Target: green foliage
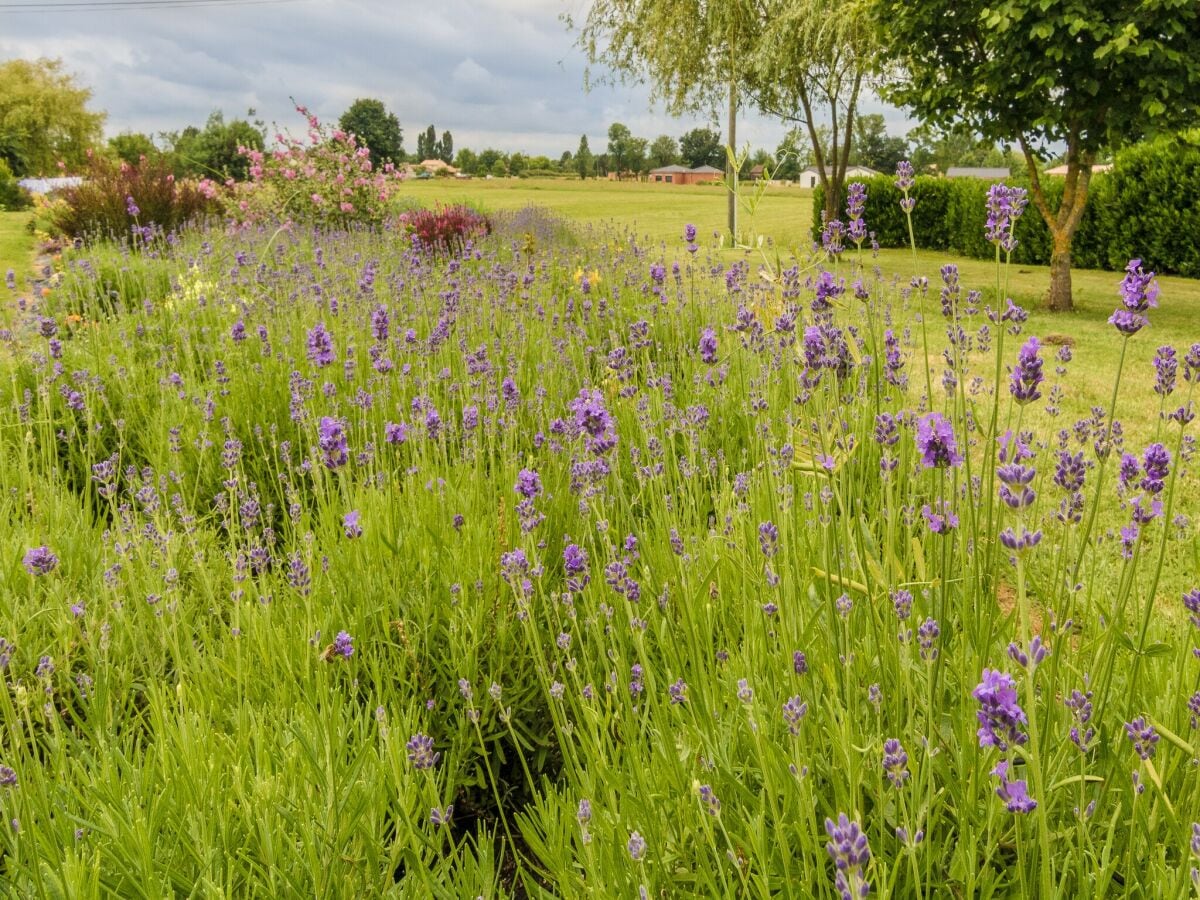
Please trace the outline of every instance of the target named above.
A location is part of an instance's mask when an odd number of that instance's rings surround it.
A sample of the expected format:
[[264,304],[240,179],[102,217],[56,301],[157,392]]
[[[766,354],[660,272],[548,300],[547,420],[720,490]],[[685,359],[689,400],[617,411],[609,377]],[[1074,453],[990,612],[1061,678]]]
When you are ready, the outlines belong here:
[[999,5],[989,0],[873,0],[874,12],[889,56],[903,69],[904,77],[892,82],[886,93],[892,101],[913,109],[923,121],[949,128],[963,123],[974,132],[995,140],[1065,141],[1082,152],[1095,152],[1104,146],[1117,146],[1196,120],[1200,107],[1200,5],[1179,0],[1110,0],[1101,4],[1077,0],[1013,0]]
[[250,178],[250,160],[243,150],[262,151],[265,145],[265,127],[260,123],[253,124],[245,119],[235,119],[226,123],[222,111],[213,111],[202,130],[192,125],[180,132],[163,134],[169,145],[177,175],[243,182]]
[[150,136],[143,133],[125,131],[113,137],[108,140],[108,148],[110,152],[123,162],[132,165],[137,164],[142,157],[153,157],[161,153]]
[[692,168],[709,165],[719,168],[724,168],[727,153],[721,142],[721,136],[719,132],[710,128],[696,127],[684,133],[679,140],[679,153],[682,164]]
[[1118,153],[1113,171],[1104,179],[1104,198],[1094,197],[1093,202],[1103,203],[1104,238],[1102,264],[1119,269],[1128,258],[1142,258],[1148,268],[1200,278],[1200,132],[1192,132],[1174,139],[1163,139],[1128,148]]
[[903,138],[892,136],[887,133],[884,118],[881,114],[859,114],[854,120],[854,136],[851,148],[850,165],[862,165],[883,173],[893,173],[898,163],[902,160],[909,158],[907,141]]
[[87,151],[100,140],[105,114],[87,109],[93,91],[79,85],[74,76],[64,71],[62,60],[41,58],[35,61],[16,59],[0,63],[0,159],[5,159],[14,175],[54,175],[60,161],[70,172],[85,164]]
[[440,141],[437,148],[438,158],[447,163],[451,162],[454,156],[453,145],[453,139],[450,131],[444,130]]
[[678,163],[680,157],[677,141],[668,135],[660,135],[651,144],[647,152],[647,166],[652,169],[673,165]]
[[7,211],[19,211],[29,208],[33,203],[31,195],[18,184],[18,180],[13,174],[6,159],[0,157],[0,210]]
[[140,240],[146,240],[148,231],[174,232],[184,224],[217,210],[215,186],[186,179],[176,179],[168,163],[163,158],[143,159],[134,165],[111,161],[96,154],[89,162],[81,184],[61,190],[52,209],[52,222],[55,230],[67,236],[123,240],[132,234]]
[[377,99],[359,98],[343,113],[339,121],[340,128],[355,135],[370,150],[372,161],[377,167],[388,162],[397,163],[403,162],[402,131],[399,121],[395,114],[388,111],[383,102]]
[[[1073,242],[1072,264],[1087,268],[1123,269],[1130,258],[1141,258],[1148,269],[1194,277],[1200,274],[1200,250],[1194,237],[1200,227],[1200,145],[1183,136],[1136,145],[1118,153],[1113,171],[1092,175],[1089,200]],[[917,248],[949,251],[980,259],[992,259],[996,248],[985,239],[986,199],[990,184],[987,180],[918,177],[910,194],[918,200],[912,216]],[[908,247],[907,225],[899,204],[901,196],[890,177],[880,176],[863,180],[868,189],[865,220],[882,247]],[[1019,264],[1048,265],[1053,251],[1049,229],[1030,204],[1017,224],[1018,245],[1012,259]],[[1065,182],[1062,178],[1043,176],[1043,187],[1053,208],[1060,204]],[[814,188],[813,235],[820,236],[820,211],[824,198],[823,188]],[[1006,183],[1029,188],[1028,180],[1017,175]],[[844,191],[838,208],[846,204]]]
[[587,134],[581,136],[579,145],[574,157],[574,168],[580,179],[585,179],[595,174],[595,160],[589,147],[588,143]]

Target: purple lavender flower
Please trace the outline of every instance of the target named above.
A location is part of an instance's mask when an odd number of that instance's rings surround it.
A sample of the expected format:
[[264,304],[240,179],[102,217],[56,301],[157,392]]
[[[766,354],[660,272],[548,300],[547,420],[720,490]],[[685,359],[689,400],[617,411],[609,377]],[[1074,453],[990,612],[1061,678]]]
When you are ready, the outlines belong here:
[[1119,286],[1122,307],[1114,311],[1109,321],[1119,332],[1128,336],[1134,334],[1142,328],[1149,324],[1149,320],[1144,314],[1148,309],[1157,307],[1158,285],[1153,272],[1147,273],[1141,269],[1141,259],[1131,259],[1127,265],[1126,274]]
[[707,784],[700,786],[698,792],[702,807],[709,816],[714,817],[719,815],[721,807],[721,802],[716,796],[712,786]]
[[57,557],[46,545],[28,550],[23,559],[23,566],[29,574],[36,577],[48,574],[57,566],[59,561]]
[[1171,458],[1170,452],[1160,443],[1153,443],[1146,448],[1143,455],[1142,468],[1144,476],[1139,485],[1141,489],[1152,494],[1159,494],[1165,488],[1165,480],[1169,473]]
[[385,424],[385,441],[390,444],[397,445],[404,443],[407,439],[407,426],[403,423],[392,423],[390,422]]
[[706,364],[711,365],[716,363],[718,358],[717,355],[718,345],[715,330],[709,327],[702,332],[699,343],[699,352],[701,360]]
[[333,654],[341,657],[348,660],[354,653],[353,639],[350,634],[345,631],[339,631],[336,635],[332,650]]
[[126,208],[128,216],[135,218],[140,215],[140,210],[131,194],[126,196]]
[[1153,363],[1155,371],[1155,383],[1154,388],[1155,392],[1164,397],[1169,395],[1174,391],[1178,366],[1175,349],[1167,344],[1157,349]]
[[632,832],[627,844],[627,849],[631,859],[634,861],[640,861],[644,858],[646,851],[646,843],[643,837],[636,830]]
[[920,647],[920,655],[923,660],[932,661],[938,657],[938,651],[935,642],[940,635],[939,623],[934,618],[927,618],[918,629],[918,639]]
[[1026,743],[1027,737],[1019,728],[1027,721],[1025,714],[1017,702],[1017,692],[1012,678],[1008,673],[984,668],[982,682],[973,690],[973,697],[981,704],[977,716],[980,726],[977,732],[980,747],[995,746],[1004,753],[1012,742],[1019,745]]
[[791,736],[799,736],[801,722],[808,713],[808,704],[802,700],[800,695],[790,697],[783,705],[782,710],[783,719]]
[[336,469],[346,464],[349,460],[347,440],[342,422],[334,417],[321,417],[318,428],[319,446],[322,452],[324,465],[330,469]]
[[685,703],[687,699],[687,683],[681,678],[668,687],[670,702],[673,705],[679,705]]
[[779,534],[778,529],[772,522],[767,521],[760,524],[758,529],[760,549],[767,558],[773,557],[778,551],[778,538]]
[[835,888],[842,900],[867,897],[870,888],[864,870],[870,860],[871,855],[866,835],[857,821],[851,821],[844,813],[840,813],[837,823],[827,817],[825,827],[830,840],[825,847],[835,865]]
[[910,161],[906,160],[901,160],[897,165],[895,171],[895,179],[894,184],[897,189],[906,194],[913,187],[915,182],[914,175],[914,170]]
[[1137,754],[1142,760],[1147,760],[1153,757],[1156,745],[1160,738],[1153,725],[1148,724],[1144,717],[1138,717],[1130,722],[1125,723],[1126,735],[1132,743]]
[[1069,733],[1070,740],[1075,744],[1081,753],[1087,753],[1091,747],[1091,743],[1095,736],[1095,729],[1089,725],[1093,712],[1092,698],[1093,694],[1090,690],[1085,693],[1075,689],[1063,704],[1072,712],[1073,724]]
[[841,220],[835,218],[825,222],[822,233],[821,241],[823,250],[833,257],[843,252],[844,246],[843,240],[845,233],[845,227]]
[[1007,253],[1011,253],[1017,246],[1015,235],[1015,224],[1022,214],[1027,202],[1027,193],[1024,189],[995,183],[989,190],[986,203],[988,214],[985,230],[985,235],[988,241],[996,244]]
[[1032,638],[1027,653],[1017,642],[1010,642],[1007,649],[1008,654],[1011,659],[1023,668],[1029,668],[1031,662],[1036,668],[1050,653],[1049,647],[1044,644],[1039,634]]
[[1031,337],[1022,347],[1019,352],[1017,365],[1012,369],[1010,391],[1015,401],[1020,404],[1028,403],[1041,397],[1040,386],[1044,378],[1042,370],[1043,362],[1039,356],[1040,346],[1037,337]]
[[417,733],[410,738],[406,745],[409,761],[416,770],[427,770],[433,768],[440,758],[440,754],[433,751],[434,742],[432,738],[422,733]]
[[1185,592],[1182,596],[1182,600],[1185,608],[1189,614],[1191,623],[1195,627],[1200,629],[1200,587]]
[[927,503],[922,508],[922,514],[925,519],[929,529],[933,534],[946,535],[958,527],[959,523],[959,518],[953,511],[949,504],[941,500],[937,500],[937,512]]
[[352,510],[344,515],[343,521],[344,533],[348,539],[355,539],[362,536],[362,529],[359,523],[361,513],[357,510]]
[[1200,382],[1200,343],[1193,343],[1184,358],[1184,378],[1188,383],[1196,382]]
[[1028,795],[1028,786],[1026,780],[1008,780],[1009,761],[1005,760],[998,762],[991,774],[999,777],[1000,783],[996,790],[996,794],[1004,801],[1009,812],[1014,813],[1028,813],[1034,811],[1038,803]]
[[16,787],[18,783],[18,778],[16,772],[11,768],[5,765],[0,765],[0,786],[9,788]]
[[307,334],[307,352],[309,360],[320,369],[333,363],[336,358],[334,352],[332,338],[322,322],[318,322]]
[[845,284],[844,279],[837,279],[832,272],[822,271],[818,277],[815,286],[815,297],[811,304],[811,309],[815,312],[822,312],[829,309],[836,300],[845,293]]
[[897,788],[903,787],[910,774],[907,768],[908,762],[908,755],[898,739],[890,738],[884,742],[883,768],[888,779]]
[[867,231],[863,216],[865,209],[867,194],[866,185],[860,182],[853,182],[848,186],[847,207],[847,215],[850,222],[847,232],[849,236],[857,245],[861,245],[867,235]]
[[527,469],[522,469],[518,474],[517,480],[515,486],[515,490],[518,494],[527,499],[533,499],[542,493],[542,486],[540,476],[535,470]]
[[952,425],[941,414],[934,412],[922,416],[917,422],[916,446],[922,455],[922,464],[927,468],[957,467],[962,463],[963,457],[959,454]]
[[808,666],[806,657],[803,651],[797,650],[793,652],[793,669],[795,674],[799,676],[805,675],[808,671]]

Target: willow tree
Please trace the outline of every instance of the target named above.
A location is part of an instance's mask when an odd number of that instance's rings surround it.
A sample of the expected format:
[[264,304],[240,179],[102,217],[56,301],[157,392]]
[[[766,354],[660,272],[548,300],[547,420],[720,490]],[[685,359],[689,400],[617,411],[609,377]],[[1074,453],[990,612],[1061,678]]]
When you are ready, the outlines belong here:
[[[944,127],[963,123],[985,138],[1019,144],[1026,162],[1033,203],[1048,226],[1052,239],[1050,309],[1072,309],[1071,245],[1087,203],[1092,165],[1102,148],[1115,148],[1153,133],[1179,128],[1200,119],[1200,2],[1186,0],[872,0],[880,34],[901,76],[887,91],[889,98],[914,110],[922,119]],[[1057,208],[1048,194],[1039,168],[1042,155],[1065,146],[1067,173]]]
[[[736,148],[736,121],[745,79],[746,61],[753,51],[760,24],[760,3],[755,0],[593,0],[583,21],[578,24],[580,45],[592,65],[603,65],[618,78],[644,81],[650,85],[652,99],[663,103],[672,115],[688,112],[715,112],[723,103],[727,107],[727,146]],[[729,194],[728,225],[731,234],[737,235],[737,209],[735,195]],[[737,176],[730,159],[725,173],[730,180]],[[569,28],[577,24],[567,16]]]
[[760,6],[761,26],[754,53],[749,58],[748,81],[758,108],[792,125],[804,127],[811,143],[813,164],[824,193],[824,214],[835,219],[854,140],[858,103],[878,62],[879,44],[866,4],[860,0],[763,0]]

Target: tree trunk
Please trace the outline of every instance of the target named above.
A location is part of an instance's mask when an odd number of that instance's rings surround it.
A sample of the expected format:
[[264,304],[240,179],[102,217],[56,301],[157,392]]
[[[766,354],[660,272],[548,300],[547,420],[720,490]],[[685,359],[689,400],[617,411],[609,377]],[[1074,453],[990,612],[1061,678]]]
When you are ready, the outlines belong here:
[[[734,157],[737,151],[736,136],[737,90],[736,80],[731,77],[729,85],[728,130],[729,147],[733,153],[727,154],[726,169],[726,178],[729,185],[734,187],[737,174],[734,168]],[[731,189],[728,193],[727,204],[727,222],[732,242],[736,243],[738,235],[738,199],[736,195],[736,191]]]
[[1051,273],[1048,307],[1051,311],[1064,312],[1073,310],[1071,267],[1071,246],[1086,206],[1094,153],[1089,150],[1080,150],[1077,130],[1073,128],[1068,137],[1067,161],[1068,169],[1061,203],[1057,211],[1051,211],[1043,189],[1036,159],[1023,135],[1020,142],[1030,177],[1034,205],[1039,211],[1049,230],[1052,242]]
[[1073,234],[1059,233],[1052,233],[1052,251],[1050,265],[1050,285],[1048,303],[1049,310],[1055,312],[1064,312],[1073,310],[1071,260],[1071,247]]

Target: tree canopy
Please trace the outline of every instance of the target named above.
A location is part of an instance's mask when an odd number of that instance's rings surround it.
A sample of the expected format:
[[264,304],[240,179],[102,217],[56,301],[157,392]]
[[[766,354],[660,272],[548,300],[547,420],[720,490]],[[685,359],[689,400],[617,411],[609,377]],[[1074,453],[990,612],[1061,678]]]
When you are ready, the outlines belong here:
[[83,164],[88,149],[101,141],[105,113],[87,108],[92,96],[91,90],[78,84],[74,76],[64,70],[62,60],[42,58],[35,61],[16,59],[0,63],[0,158],[6,160],[14,175],[48,175],[55,172],[61,160],[70,170]]
[[[1091,166],[1102,147],[1118,147],[1153,133],[1184,127],[1200,118],[1200,7],[1194,0],[985,0],[872,0],[875,16],[898,75],[886,92],[888,98],[915,111],[922,119],[946,128],[960,122],[987,139],[1011,142],[1021,146],[1031,183],[1034,204],[1050,229],[1054,242],[1050,308],[1071,307],[1070,246],[1087,201]],[[1039,175],[1039,156],[1059,141],[1066,146],[1067,175],[1060,207],[1055,211],[1047,201]]]
[[338,123],[342,130],[353,134],[370,150],[372,162],[377,165],[402,162],[404,158],[402,143],[403,135],[400,123],[395,114],[389,111],[381,100],[369,98],[358,98],[342,115]]
[[[252,123],[246,119],[234,119],[227,122],[222,112],[214,111],[209,117],[203,129],[191,125],[180,132],[164,133],[161,137],[167,142],[174,157],[176,174],[213,178],[230,178],[242,182],[249,177],[250,160],[240,152],[240,148],[263,150],[265,141],[265,128],[261,122]],[[254,116],[254,110],[249,110],[247,116]]]
[[695,167],[706,165],[720,167],[724,165],[726,156],[719,132],[708,128],[698,127],[688,131],[679,139],[680,156],[684,165]]

